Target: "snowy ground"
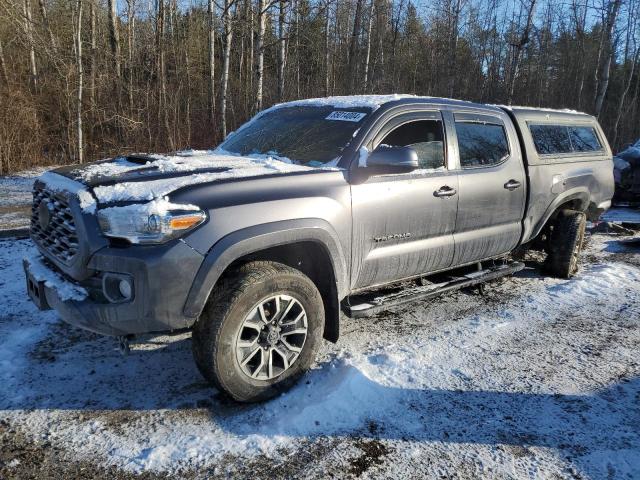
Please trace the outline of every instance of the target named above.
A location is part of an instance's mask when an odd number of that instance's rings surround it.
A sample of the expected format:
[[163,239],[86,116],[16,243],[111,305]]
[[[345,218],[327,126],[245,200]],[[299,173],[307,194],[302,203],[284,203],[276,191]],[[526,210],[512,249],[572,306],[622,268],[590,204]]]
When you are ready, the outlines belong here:
[[340,344],[326,344],[316,367],[291,392],[263,405],[238,406],[225,400],[201,379],[191,359],[189,336],[144,338],[127,357],[120,356],[114,341],[64,325],[53,312],[37,312],[25,295],[20,259],[33,250],[28,241],[0,240],[0,478],[120,478],[174,475],[190,478],[231,477],[333,477],[417,478],[430,477],[481,478],[640,478],[640,248],[627,237],[591,236],[580,275],[571,281],[543,278],[531,267],[515,277],[492,283],[485,297],[463,292],[362,320],[343,319]]
[[0,230],[5,229],[14,229],[28,226],[32,196],[32,188],[34,179],[40,175],[45,171],[55,167],[46,167],[25,171],[20,172],[13,176],[0,176]]

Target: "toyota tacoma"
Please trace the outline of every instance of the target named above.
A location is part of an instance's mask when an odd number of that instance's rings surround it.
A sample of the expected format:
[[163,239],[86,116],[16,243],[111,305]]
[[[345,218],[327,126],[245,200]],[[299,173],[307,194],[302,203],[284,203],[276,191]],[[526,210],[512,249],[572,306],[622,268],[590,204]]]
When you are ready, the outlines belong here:
[[[63,320],[79,327],[126,340],[138,334],[191,330],[194,359],[203,377],[237,401],[261,401],[289,388],[312,364],[321,340],[338,341],[341,311],[356,318],[418,298],[426,298],[509,274],[523,268],[512,253],[531,247],[545,250],[547,271],[565,279],[576,273],[587,220],[594,220],[609,207],[614,190],[612,153],[597,119],[579,112],[485,105],[438,98],[390,95],[311,99],[277,105],[262,112],[232,134],[215,151],[181,151],[171,155],[128,155],[90,164],[66,166],[46,173],[34,182],[30,236],[40,253],[24,260],[28,294],[41,309],[54,308]],[[405,288],[390,291],[387,287],[400,284]]]

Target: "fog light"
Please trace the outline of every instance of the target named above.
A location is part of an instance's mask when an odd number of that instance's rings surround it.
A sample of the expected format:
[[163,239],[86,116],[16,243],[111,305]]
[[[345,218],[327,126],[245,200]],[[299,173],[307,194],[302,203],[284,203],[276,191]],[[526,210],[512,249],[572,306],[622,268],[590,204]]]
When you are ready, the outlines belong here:
[[134,295],[134,289],[133,278],[128,275],[124,274],[105,272],[102,281],[103,292],[106,299],[112,303],[119,303],[132,300]]
[[122,279],[119,283],[119,291],[121,295],[122,295],[124,299],[130,299],[132,294],[132,290],[131,285],[128,280]]

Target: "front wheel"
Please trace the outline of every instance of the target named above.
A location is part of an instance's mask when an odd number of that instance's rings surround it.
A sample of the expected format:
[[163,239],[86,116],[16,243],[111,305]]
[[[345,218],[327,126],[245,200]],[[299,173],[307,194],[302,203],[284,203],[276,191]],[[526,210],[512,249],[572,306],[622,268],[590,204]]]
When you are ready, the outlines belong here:
[[324,310],[321,296],[314,283],[300,271],[276,262],[252,262],[242,266],[234,273],[223,279],[214,290],[200,318],[194,327],[192,344],[195,361],[200,371],[207,380],[237,401],[248,402],[268,399],[289,388],[308,370],[314,361],[324,328]]
[[586,216],[583,212],[571,210],[565,210],[559,213],[552,227],[548,242],[546,264],[551,274],[557,277],[564,278],[570,278],[577,273],[579,256],[583,247],[586,224]]

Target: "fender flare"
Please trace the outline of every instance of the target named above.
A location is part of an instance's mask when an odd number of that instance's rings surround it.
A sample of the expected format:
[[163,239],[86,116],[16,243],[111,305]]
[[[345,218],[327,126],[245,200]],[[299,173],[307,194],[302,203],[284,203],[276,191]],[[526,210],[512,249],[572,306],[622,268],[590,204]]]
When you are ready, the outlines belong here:
[[304,241],[311,241],[319,244],[325,249],[331,261],[336,285],[336,291],[340,299],[347,285],[347,263],[338,236],[331,225],[324,220],[315,218],[291,221],[287,220],[257,225],[238,230],[228,234],[219,240],[208,252],[197,273],[186,300],[183,310],[185,316],[196,319],[200,315],[213,288],[226,269],[237,259],[249,254],[273,247]]
[[559,194],[549,206],[541,218],[537,223],[526,241],[532,240],[538,236],[542,230],[547,224],[552,215],[557,211],[560,206],[569,202],[577,200],[580,202],[582,211],[586,211],[590,203],[590,195],[589,190],[585,187],[579,187],[566,191],[561,194]]

